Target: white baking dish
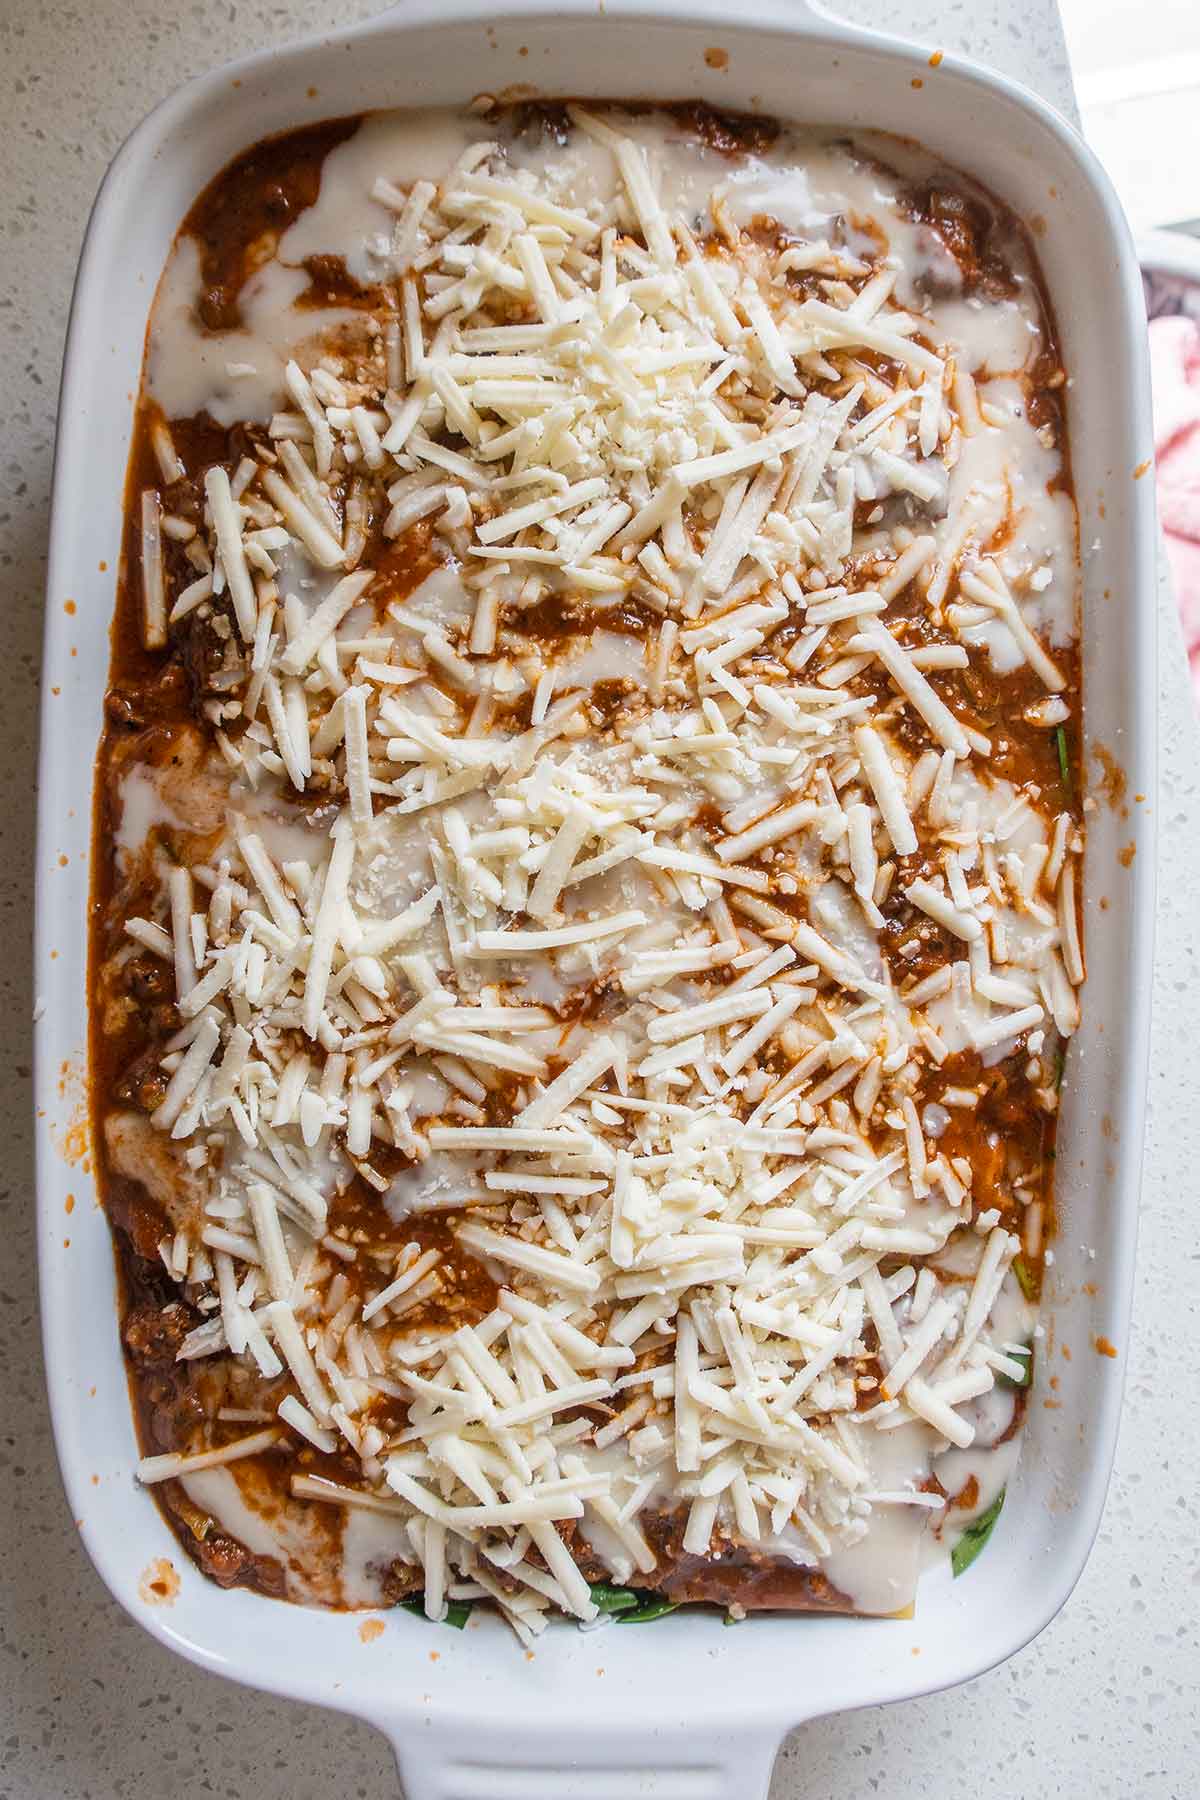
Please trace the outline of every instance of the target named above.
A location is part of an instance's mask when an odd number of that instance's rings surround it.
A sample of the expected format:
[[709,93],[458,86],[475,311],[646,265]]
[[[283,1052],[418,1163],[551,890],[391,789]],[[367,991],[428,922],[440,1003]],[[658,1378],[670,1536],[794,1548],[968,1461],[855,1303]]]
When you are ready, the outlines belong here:
[[[37,1079],[43,1309],[54,1426],[70,1504],[94,1563],[116,1597],[161,1640],[205,1667],[249,1684],[362,1715],[393,1737],[410,1799],[762,1796],[777,1744],[788,1727],[824,1712],[913,1695],[966,1679],[1014,1652],[1053,1617],[1077,1578],[1099,1522],[1116,1429],[1124,1362],[1093,1354],[1095,1336],[1126,1343],[1143,1119],[1152,922],[1154,682],[1153,491],[1135,472],[1151,455],[1140,282],[1116,199],[1084,146],[1050,109],[996,76],[825,20],[797,0],[745,0],[733,25],[724,0],[663,5],[577,0],[414,0],[401,11],[345,34],[250,59],[186,87],[134,132],[103,183],[82,257],[64,377],[49,580],[44,695],[36,990],[43,999]],[[1073,450],[1082,521],[1088,734],[1118,758],[1128,776],[1127,816],[1100,801],[1091,815],[1087,908],[1090,973],[1084,1028],[1071,1051],[1059,1160],[1062,1225],[1049,1292],[1053,1352],[1042,1357],[1021,1466],[992,1545],[963,1581],[952,1585],[945,1565],[929,1577],[914,1621],[768,1617],[729,1631],[716,1616],[677,1615],[647,1630],[550,1631],[531,1664],[499,1621],[478,1618],[461,1637],[396,1612],[373,1642],[360,1641],[360,1618],[289,1608],[247,1592],[220,1593],[189,1564],[132,1474],[136,1451],[117,1334],[108,1232],[87,1166],[70,1160],[83,1100],[90,771],[101,720],[125,461],[148,307],[175,228],[195,193],[236,151],[267,133],[360,108],[454,102],[519,81],[553,94],[704,99],[791,116],[909,133],[982,179],[1032,223],[1058,313],[1068,369]],[[154,1558],[169,1557],[181,1576],[174,1603],[149,1607],[138,1589]]]

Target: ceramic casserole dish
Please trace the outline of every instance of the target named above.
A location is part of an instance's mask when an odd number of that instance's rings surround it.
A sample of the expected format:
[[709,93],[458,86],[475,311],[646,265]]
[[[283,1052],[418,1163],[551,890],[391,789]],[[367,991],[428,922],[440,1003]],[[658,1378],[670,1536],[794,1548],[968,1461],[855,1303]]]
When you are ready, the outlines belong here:
[[[1071,128],[1035,97],[966,64],[830,21],[798,0],[747,0],[733,24],[716,1],[556,0],[417,0],[359,28],[246,60],[183,88],[138,128],[112,165],[95,206],[79,270],[63,381],[50,559],[43,700],[36,988],[39,999],[37,1086],[42,1307],[54,1427],[70,1507],[92,1560],[115,1597],[158,1639],[206,1669],[289,1697],[355,1713],[392,1738],[410,1800],[562,1800],[640,1794],[695,1800],[764,1795],[782,1734],[809,1717],[940,1689],[977,1674],[1018,1650],[1057,1613],[1077,1579],[1099,1523],[1116,1432],[1128,1328],[1145,1091],[1153,901],[1154,513],[1141,283],[1124,222],[1107,180]],[[768,1616],[729,1632],[717,1614],[678,1614],[646,1632],[551,1631],[530,1663],[496,1617],[440,1640],[432,1663],[427,1625],[401,1610],[366,1644],[354,1615],[290,1608],[249,1591],[221,1592],[187,1562],[134,1470],[138,1455],[119,1340],[108,1227],[94,1196],[85,1098],[91,771],[101,723],[127,454],[148,310],[176,228],[195,195],[236,152],[263,136],[327,117],[381,107],[453,104],[521,81],[548,95],[705,100],[794,119],[906,133],[985,183],[1034,230],[1070,378],[1068,409],[1081,534],[1087,749],[1121,765],[1126,797],[1090,806],[1085,910],[1089,969],[1082,1029],[1070,1054],[1058,1153],[1059,1233],[1042,1322],[1074,1355],[1056,1358],[1057,1390],[1035,1392],[1018,1474],[989,1554],[957,1585],[945,1564],[927,1576],[912,1620]],[[180,1585],[171,1605],[147,1606],[143,1576],[157,1557],[174,1559]]]

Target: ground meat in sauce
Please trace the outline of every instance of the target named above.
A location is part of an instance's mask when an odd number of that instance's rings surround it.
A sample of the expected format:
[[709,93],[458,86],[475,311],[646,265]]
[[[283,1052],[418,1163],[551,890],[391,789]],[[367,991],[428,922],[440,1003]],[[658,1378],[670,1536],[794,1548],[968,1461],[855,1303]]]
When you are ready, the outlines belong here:
[[551,592],[530,606],[511,609],[505,622],[513,630],[548,645],[576,636],[590,636],[597,628],[634,637],[646,637],[661,624],[661,616],[632,596],[607,606],[598,606],[583,596],[566,592]]
[[332,306],[356,307],[377,311],[388,306],[388,294],[382,287],[364,284],[349,273],[343,259],[328,255],[315,255],[305,259],[303,266],[309,278],[309,287],[296,302],[298,306],[316,308]]
[[275,1558],[252,1553],[231,1536],[219,1531],[211,1531],[199,1540],[185,1541],[186,1547],[203,1572],[222,1588],[247,1587],[270,1598],[282,1599],[286,1597],[286,1576],[282,1564]]
[[[771,118],[719,109],[702,102],[680,102],[666,107],[625,103],[623,110],[632,114],[654,110],[667,111],[675,118],[685,135],[726,157],[760,155],[768,151],[780,134],[780,123]],[[518,141],[547,141],[565,149],[575,129],[565,102],[531,100],[516,103],[511,112],[512,129]]]
[[278,240],[299,215],[316,201],[325,156],[358,128],[359,117],[349,117],[262,141],[234,160],[206,188],[191,207],[181,231],[195,241],[200,251],[202,292],[197,306],[204,327],[214,332],[235,330],[241,322],[239,299],[244,282],[272,255]]
[[969,294],[981,291],[989,298],[1005,297],[1015,292],[1010,263],[994,248],[999,220],[985,203],[961,192],[929,186],[912,193],[909,216],[928,227],[941,241],[958,266],[964,291]]
[[130,1356],[138,1367],[145,1369],[173,1366],[184,1338],[193,1327],[194,1319],[188,1308],[175,1301],[161,1308],[145,1302],[127,1311],[124,1327],[124,1337]]
[[599,681],[592,685],[589,712],[598,729],[605,729],[620,714],[626,711],[642,691],[636,682],[626,676]]
[[[747,1611],[778,1610],[853,1612],[853,1603],[819,1572],[791,1561],[728,1543],[718,1545],[715,1553],[706,1558],[686,1553],[681,1546],[688,1515],[684,1512],[646,1514],[641,1521],[645,1535],[658,1560],[652,1575],[635,1575],[634,1586],[660,1592],[676,1604],[700,1604],[725,1607],[735,1603]],[[588,1546],[579,1529],[570,1525],[559,1528],[585,1578],[600,1582],[611,1580],[607,1566]]]
[[575,128],[570,118],[566,103],[538,100],[517,101],[509,115],[513,135],[517,142],[549,142],[560,148],[566,147]]
[[775,119],[721,110],[702,103],[679,104],[672,110],[686,133],[713,150],[727,157],[765,154],[772,146],[780,134],[780,125]]

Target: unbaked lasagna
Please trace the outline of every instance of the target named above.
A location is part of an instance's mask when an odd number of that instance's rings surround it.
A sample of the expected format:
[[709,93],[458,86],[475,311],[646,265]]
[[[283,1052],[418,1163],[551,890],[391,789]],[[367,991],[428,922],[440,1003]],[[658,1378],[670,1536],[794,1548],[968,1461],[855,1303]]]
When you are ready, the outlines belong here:
[[373,115],[269,140],[237,159],[195,202],[163,273],[149,323],[97,793],[92,1088],[102,1188],[118,1244],[123,1330],[149,1485],[189,1554],[217,1581],[335,1608],[405,1604],[438,1622],[490,1605],[528,1642],[556,1615],[640,1621],[682,1604],[893,1614],[909,1608],[929,1556],[971,1560],[997,1515],[1031,1384],[1064,1049],[1080,1017],[1077,543],[1054,326],[1025,230],[995,199],[905,141],[795,128],[690,106],[492,105]]

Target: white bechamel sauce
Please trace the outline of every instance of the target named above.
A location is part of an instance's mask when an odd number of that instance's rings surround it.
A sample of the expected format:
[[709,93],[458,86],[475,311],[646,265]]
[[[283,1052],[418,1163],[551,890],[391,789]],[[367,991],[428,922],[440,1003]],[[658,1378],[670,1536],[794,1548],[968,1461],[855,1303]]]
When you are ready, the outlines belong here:
[[[1060,468],[1060,452],[1045,447],[1026,415],[1024,394],[1017,379],[1001,374],[979,385],[979,395],[1003,417],[1003,425],[985,426],[962,442],[960,458],[950,473],[948,504],[951,515],[973,494],[983,516],[999,525],[1005,515],[1010,491],[1015,525],[1010,544],[1000,555],[1001,569],[1010,580],[1032,567],[1050,567],[1053,579],[1046,589],[1021,594],[1021,610],[1031,627],[1055,648],[1074,643],[1078,634],[1078,577],[1074,505],[1069,495],[1048,488]],[[1001,675],[1020,665],[1008,626],[995,624],[984,628],[994,669]]]
[[254,1554],[275,1558],[284,1569],[287,1599],[327,1605],[341,1603],[342,1572],[329,1567],[327,1538],[310,1511],[295,1503],[281,1503],[272,1495],[268,1514],[258,1502],[252,1484],[243,1484],[236,1464],[199,1471],[182,1478],[181,1484],[191,1501],[214,1518],[221,1530]]
[[[836,1550],[822,1561],[823,1573],[863,1611],[878,1614],[898,1613],[911,1606],[915,1599],[921,1548],[929,1522],[926,1508],[913,1503],[880,1503],[873,1507],[868,1529],[858,1542]],[[936,1437],[928,1427],[915,1422],[889,1433],[861,1433],[860,1437],[869,1463],[872,1489],[896,1493],[918,1485],[928,1475],[931,1447]]]
[[373,249],[378,239],[389,237],[395,214],[371,196],[375,182],[381,176],[402,189],[421,177],[439,179],[469,146],[488,136],[487,127],[465,113],[443,109],[416,109],[404,112],[390,111],[368,115],[354,134],[332,150],[324,160],[318,200],[291,226],[280,242],[280,260],[297,265],[315,255],[341,255],[351,276],[365,284],[378,279],[381,264]]
[[341,1545],[341,1604],[354,1609],[372,1608],[385,1602],[383,1575],[389,1565],[395,1561],[412,1562],[412,1553],[402,1521],[358,1508],[350,1508],[343,1526]]
[[[966,1450],[950,1448],[934,1460],[934,1472],[950,1495],[961,1494],[973,1477],[977,1485],[975,1504],[954,1506],[939,1531],[935,1528],[921,1544],[921,1565],[926,1568],[940,1561],[952,1550],[960,1535],[996,1501],[1015,1472],[1020,1454],[1021,1434],[1019,1430],[1002,1442],[973,1446]],[[1002,1533],[1007,1527],[1002,1517],[995,1528]]]
[[[448,1152],[434,1151],[422,1161],[394,1176],[383,1202],[391,1219],[398,1224],[411,1214],[435,1209],[449,1196],[461,1196],[475,1186],[470,1167],[463,1158]],[[424,1116],[419,1101],[413,1108],[414,1116]],[[425,1098],[432,1099],[432,1086],[425,1086]],[[438,1079],[432,1073],[427,1078],[429,1084]],[[449,1085],[443,1085],[443,1094],[448,1097]]]
[[184,828],[184,822],[164,799],[157,770],[145,765],[134,764],[122,774],[120,786],[120,819],[115,835],[115,843],[123,856],[136,858],[152,831],[165,826],[176,829]]
[[798,236],[823,236],[841,206],[826,198],[818,200],[814,191],[820,179],[818,170],[807,162],[792,158],[779,164],[769,157],[751,159],[748,166],[739,168],[727,177],[727,205],[730,216],[741,225],[748,225],[758,217],[774,219],[785,230]]
[[459,565],[449,560],[430,573],[403,601],[404,612],[441,626],[458,626],[473,614],[474,599],[463,585]]
[[[954,1507],[939,1535],[931,1535],[923,1549],[923,1559],[930,1563],[952,1546],[958,1534],[993,1503],[1014,1473],[1020,1452],[1022,1431],[1011,1429],[1019,1391],[999,1384],[963,1411],[979,1429],[978,1439],[969,1449],[947,1448],[933,1459],[932,1471],[950,1496],[960,1495],[972,1476],[978,1486],[975,1505]],[[1007,1277],[991,1313],[994,1341],[1010,1348],[1035,1344],[1036,1309],[1026,1300],[1015,1277]],[[1039,1386],[1035,1361],[1032,1392]]]
[[242,329],[226,332],[207,332],[198,321],[194,307],[200,284],[200,257],[194,240],[182,236],[173,250],[160,284],[147,343],[146,391],[169,418],[190,416],[207,410],[219,425],[229,426],[240,421],[266,423],[279,406],[285,363],[309,344],[319,345],[330,330],[359,322],[361,315],[348,308],[294,309],[293,303],[309,284],[306,272],[272,259],[247,281],[241,295]]
[[279,796],[264,791],[250,792],[239,782],[231,792],[231,807],[251,824],[277,863],[298,862],[316,865],[324,853],[324,834],[305,821],[295,808],[281,803]]
[[574,649],[556,661],[556,685],[563,687],[589,686],[602,681],[626,678],[644,689],[648,681],[645,641],[634,635],[606,630],[600,627],[589,637],[579,639]]
[[[356,886],[356,898],[373,916],[383,919],[398,913],[429,888],[432,878],[429,842],[429,823],[423,814],[397,815],[383,814],[372,833],[372,853]],[[467,816],[473,795],[465,795],[459,803]]]

